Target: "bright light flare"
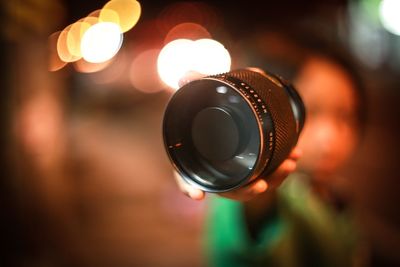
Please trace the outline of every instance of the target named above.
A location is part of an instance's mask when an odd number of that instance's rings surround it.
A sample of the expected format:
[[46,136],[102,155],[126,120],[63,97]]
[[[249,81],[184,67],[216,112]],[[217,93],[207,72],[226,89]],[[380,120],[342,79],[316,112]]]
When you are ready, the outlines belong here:
[[171,42],[164,46],[160,53],[158,57],[157,64],[157,69],[160,77],[163,82],[169,86],[178,90],[179,86],[179,80],[184,77],[185,74],[191,70],[192,47],[193,41],[186,39],[178,39]]
[[175,89],[179,89],[179,81],[187,75],[191,73],[196,73],[204,75],[211,75],[226,72],[230,70],[231,62],[231,58],[229,53],[221,43],[211,39],[201,39],[194,41],[186,39],[177,39],[167,44],[161,51],[158,58],[157,64],[159,76],[164,83]]
[[118,24],[120,27],[122,32],[126,32],[130,30],[138,21],[140,17],[141,13],[141,8],[140,3],[135,0],[112,0],[107,2],[101,11],[99,17],[100,21],[105,22],[112,22]]
[[379,9],[380,19],[385,29],[392,33],[396,35],[400,35],[400,1],[398,0],[382,0],[380,4]]
[[123,36],[118,25],[114,23],[108,22],[99,22],[88,29],[84,34],[81,41],[81,46],[80,46],[82,55],[85,60],[91,63],[101,63],[106,61],[110,59],[116,55],[120,48],[122,44]]
[[193,70],[202,74],[209,75],[222,73],[230,70],[231,62],[231,58],[229,53],[222,44],[217,41],[210,39],[201,39],[193,42],[193,51],[194,49],[193,58]]

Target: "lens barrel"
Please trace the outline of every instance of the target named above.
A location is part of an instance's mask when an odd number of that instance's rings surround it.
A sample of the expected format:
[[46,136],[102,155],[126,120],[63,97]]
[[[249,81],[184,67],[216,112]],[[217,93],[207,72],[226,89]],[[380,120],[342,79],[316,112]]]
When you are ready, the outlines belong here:
[[302,100],[294,88],[282,79],[274,75],[254,71],[246,69],[242,69],[203,78],[190,82],[179,89],[173,96],[168,104],[164,115],[163,130],[164,143],[170,160],[180,175],[189,183],[205,191],[212,192],[226,192],[244,185],[260,176],[265,176],[273,172],[288,155],[297,142],[301,130],[304,124],[305,110]]

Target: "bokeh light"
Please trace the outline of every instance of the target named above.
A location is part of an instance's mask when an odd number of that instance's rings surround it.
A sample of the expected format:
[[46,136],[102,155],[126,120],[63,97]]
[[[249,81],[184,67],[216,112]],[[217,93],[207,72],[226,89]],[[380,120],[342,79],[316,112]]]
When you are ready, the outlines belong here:
[[217,74],[229,71],[231,64],[231,58],[229,53],[222,44],[215,40],[209,39],[201,39],[193,42],[193,51],[194,49],[193,58],[193,63],[192,70],[207,75]]
[[72,55],[68,46],[68,34],[72,26],[73,25],[68,25],[59,35],[57,41],[57,51],[60,59],[65,62],[73,62],[80,59],[80,56]]
[[173,27],[167,34],[164,40],[165,45],[166,44],[176,39],[187,39],[194,40],[206,38],[211,38],[211,34],[204,27],[199,24],[190,22],[184,22],[186,23],[181,23]]
[[132,85],[138,90],[142,92],[149,93],[154,93],[162,90],[164,87],[158,75],[157,68],[157,60],[160,50],[158,49],[151,49],[144,51],[137,56],[136,56],[132,63],[130,71],[130,77]]
[[77,71],[84,72],[94,72],[103,69],[107,62],[117,54],[122,45],[123,37],[123,33],[126,32],[136,25],[141,15],[141,7],[139,2],[135,0],[111,0],[106,3],[103,8],[92,12],[86,17],[68,26],[62,31],[57,33],[49,39],[49,46],[53,45],[55,36],[57,36],[55,45],[57,53],[57,57],[52,56],[49,69],[54,71],[59,69],[66,65],[56,61],[59,60],[65,63],[77,62],[74,66]]
[[81,45],[81,50],[83,58],[87,61],[93,63],[99,63],[104,62],[112,58],[119,50],[122,44],[123,36],[118,25],[114,23],[108,22],[99,22],[88,29],[84,34],[82,38]]
[[141,8],[140,3],[134,0],[111,0],[105,4],[103,8],[100,13],[99,19],[103,22],[112,22],[119,25],[122,32],[126,32],[132,28],[138,21],[140,17],[141,13]]
[[178,39],[171,42],[164,46],[160,53],[158,57],[157,63],[157,67],[159,75],[162,81],[169,86],[175,89],[179,89],[179,80],[184,77],[185,74],[191,70],[192,47],[193,41],[186,39]]
[[56,71],[64,67],[67,63],[61,60],[58,54],[57,49],[57,42],[61,31],[53,33],[49,36],[48,41],[49,62],[48,69],[50,71]]
[[231,58],[229,53],[222,44],[215,40],[209,39],[201,39],[194,41],[186,39],[177,39],[164,46],[159,55],[157,64],[159,76],[164,83],[175,89],[179,89],[179,81],[187,75],[190,74],[197,73],[200,75],[211,75],[226,72],[230,70],[231,62]]
[[82,55],[80,47],[81,41],[83,35],[91,26],[91,24],[84,21],[78,21],[71,25],[71,26],[67,34],[67,47],[70,54],[80,59]]
[[108,22],[113,23],[119,26],[122,33],[122,29],[120,25],[120,18],[117,12],[111,9],[101,9],[98,15],[98,18],[99,22]]
[[385,29],[392,33],[396,35],[400,35],[400,1],[398,0],[382,0],[379,9],[380,19]]

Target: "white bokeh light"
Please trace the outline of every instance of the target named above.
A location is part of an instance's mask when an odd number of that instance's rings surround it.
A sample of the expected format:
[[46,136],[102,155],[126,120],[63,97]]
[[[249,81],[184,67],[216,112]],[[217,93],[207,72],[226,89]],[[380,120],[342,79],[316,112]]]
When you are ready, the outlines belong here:
[[194,52],[192,62],[192,70],[198,72],[202,74],[209,75],[217,74],[226,72],[230,70],[231,62],[231,58],[228,52],[222,44],[217,41],[210,39],[199,39],[194,42],[193,47]]
[[83,59],[91,63],[101,63],[106,61],[110,59],[116,55],[120,48],[122,44],[123,36],[120,28],[117,24],[109,22],[100,22],[90,27],[83,35],[81,42],[81,51]]
[[176,39],[165,46],[161,51],[158,58],[157,65],[159,75],[162,81],[169,86],[175,89],[179,89],[179,81],[187,75],[191,73],[198,73],[202,75],[211,75],[226,72],[230,70],[231,60],[229,53],[221,43],[211,39],[201,39],[194,41],[186,39]]
[[400,0],[382,0],[380,4],[379,11],[380,19],[385,29],[392,33],[396,35],[400,35]]
[[186,39],[177,39],[167,44],[160,52],[157,62],[157,69],[160,77],[163,82],[169,86],[175,89],[179,89],[179,82],[182,77],[191,70],[191,65],[192,51],[193,41]]

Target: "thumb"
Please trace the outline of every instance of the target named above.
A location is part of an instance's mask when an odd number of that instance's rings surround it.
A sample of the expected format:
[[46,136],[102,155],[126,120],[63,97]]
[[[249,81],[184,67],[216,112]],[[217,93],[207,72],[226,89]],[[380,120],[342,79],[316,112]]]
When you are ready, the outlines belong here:
[[199,189],[195,188],[186,182],[181,176],[178,172],[174,171],[174,177],[177,183],[180,190],[186,195],[195,200],[201,200],[205,198],[205,192]]

